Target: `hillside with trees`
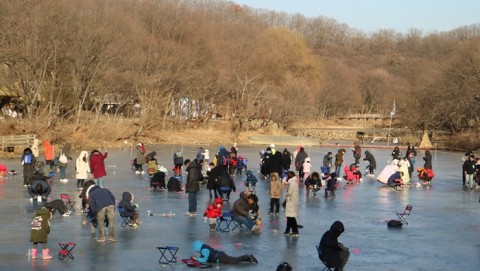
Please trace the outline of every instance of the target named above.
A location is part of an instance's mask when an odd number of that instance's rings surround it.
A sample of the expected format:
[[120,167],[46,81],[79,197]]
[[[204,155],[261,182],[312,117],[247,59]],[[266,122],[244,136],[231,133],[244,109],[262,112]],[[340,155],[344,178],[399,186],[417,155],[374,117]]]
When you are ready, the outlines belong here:
[[0,86],[17,93],[21,102],[22,126],[25,132],[46,133],[68,124],[70,134],[81,131],[105,121],[105,104],[112,106],[108,116],[116,126],[128,119],[134,129],[128,133],[119,133],[114,139],[145,136],[152,130],[173,130],[188,127],[193,120],[196,127],[208,126],[213,117],[228,120],[240,131],[251,129],[249,122],[255,120],[265,126],[273,122],[285,128],[301,120],[318,121],[331,119],[348,114],[388,114],[396,101],[398,123],[413,130],[444,130],[456,134],[467,129],[477,131],[480,118],[480,24],[470,25],[447,32],[427,33],[414,29],[402,34],[388,29],[365,33],[325,17],[308,18],[298,14],[288,14],[250,8],[226,1],[202,0],[52,0],[41,1],[23,0],[16,1],[0,0]]

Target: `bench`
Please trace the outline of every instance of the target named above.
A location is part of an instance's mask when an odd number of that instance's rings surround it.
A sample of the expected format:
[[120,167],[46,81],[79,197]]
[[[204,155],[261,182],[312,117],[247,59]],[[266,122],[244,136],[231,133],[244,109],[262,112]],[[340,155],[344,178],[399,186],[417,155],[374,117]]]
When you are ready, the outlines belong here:
[[6,152],[14,152],[14,147],[17,146],[28,147],[32,146],[35,139],[36,139],[36,135],[32,134],[29,134],[25,135],[16,135],[0,136],[0,148]]

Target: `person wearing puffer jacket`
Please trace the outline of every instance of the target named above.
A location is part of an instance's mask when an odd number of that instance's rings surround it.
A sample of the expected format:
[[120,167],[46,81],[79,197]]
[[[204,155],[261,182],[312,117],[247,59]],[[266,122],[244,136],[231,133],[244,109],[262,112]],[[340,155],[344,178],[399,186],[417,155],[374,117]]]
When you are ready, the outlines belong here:
[[77,189],[82,189],[85,181],[89,176],[90,170],[88,152],[86,151],[81,151],[80,155],[79,156],[76,161],[76,173],[77,185]]
[[35,212],[35,216],[31,223],[30,230],[30,240],[33,244],[31,251],[31,259],[33,260],[37,259],[37,251],[39,242],[42,246],[42,256],[43,260],[48,260],[53,258],[49,254],[49,250],[47,247],[48,234],[50,233],[50,220],[52,216],[52,212],[53,208],[49,203],[46,203],[45,206]]
[[122,215],[126,217],[130,217],[130,221],[129,226],[134,227],[140,226],[139,225],[139,213],[138,209],[139,205],[137,204],[132,204],[134,200],[134,195],[129,192],[123,192],[122,197],[122,199],[117,206],[119,211],[119,213],[121,209],[123,213]]
[[335,221],[327,232],[324,233],[319,244],[324,260],[329,268],[334,268],[338,271],[342,271],[347,262],[350,255],[348,248],[343,245],[343,244],[338,242],[338,237],[345,231],[343,223],[339,221]]
[[214,203],[209,205],[204,213],[204,217],[209,219],[210,225],[210,231],[215,231],[217,226],[216,222],[217,218],[221,218],[223,214],[222,211],[223,203],[223,199],[219,198],[214,199]]

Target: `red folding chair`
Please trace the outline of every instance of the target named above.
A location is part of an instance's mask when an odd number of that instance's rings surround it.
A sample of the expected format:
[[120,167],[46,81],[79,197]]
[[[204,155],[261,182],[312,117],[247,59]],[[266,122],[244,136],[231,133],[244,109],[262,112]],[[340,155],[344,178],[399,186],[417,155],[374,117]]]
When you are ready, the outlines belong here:
[[58,254],[60,260],[61,259],[69,258],[73,260],[74,258],[72,252],[76,245],[77,244],[73,242],[69,242],[67,243],[58,243],[61,249],[60,250]]
[[76,211],[75,210],[75,206],[74,208],[75,202],[76,201],[72,201],[69,195],[64,193],[61,193],[60,196],[60,198],[64,203],[68,209],[72,212]]
[[396,214],[399,218],[402,223],[408,225],[408,223],[407,219],[411,212],[413,208],[413,206],[411,205],[407,205],[402,213],[398,212]]

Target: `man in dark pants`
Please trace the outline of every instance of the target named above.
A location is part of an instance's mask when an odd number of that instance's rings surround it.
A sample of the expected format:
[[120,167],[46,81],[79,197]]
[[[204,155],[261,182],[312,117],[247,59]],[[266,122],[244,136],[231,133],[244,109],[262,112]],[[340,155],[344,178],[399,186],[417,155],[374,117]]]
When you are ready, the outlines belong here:
[[188,216],[196,216],[197,212],[197,193],[199,190],[199,182],[202,178],[201,169],[201,165],[195,161],[191,161],[188,159],[186,159],[184,164],[186,168],[187,174],[187,179],[185,187],[186,193],[188,193],[188,197],[189,207],[188,212],[185,214]]

